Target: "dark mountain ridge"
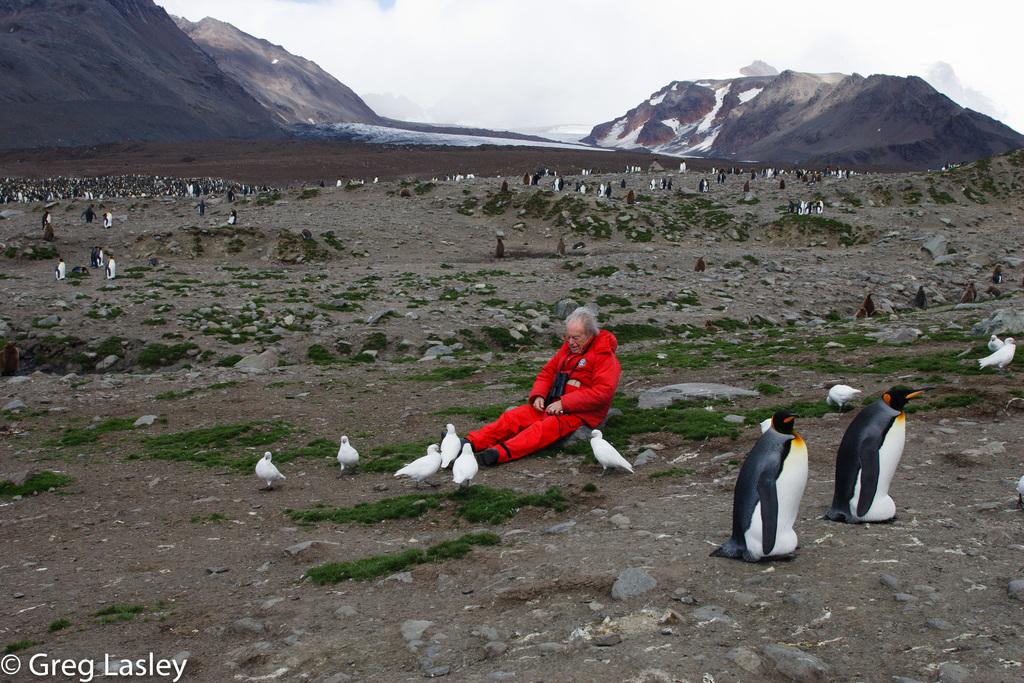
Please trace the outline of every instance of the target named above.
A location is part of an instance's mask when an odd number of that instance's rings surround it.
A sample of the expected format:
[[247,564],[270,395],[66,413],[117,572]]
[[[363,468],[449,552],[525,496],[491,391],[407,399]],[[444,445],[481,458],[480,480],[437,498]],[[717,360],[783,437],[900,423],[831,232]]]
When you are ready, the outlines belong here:
[[951,162],[960,163],[1024,147],[1024,137],[1004,124],[954,103],[919,77],[869,76],[833,74],[808,74],[785,70],[777,75],[744,76],[733,79],[673,82],[618,119],[595,126],[584,142],[604,147],[643,147],[653,152],[740,160],[843,165],[884,165],[908,168],[938,167]]

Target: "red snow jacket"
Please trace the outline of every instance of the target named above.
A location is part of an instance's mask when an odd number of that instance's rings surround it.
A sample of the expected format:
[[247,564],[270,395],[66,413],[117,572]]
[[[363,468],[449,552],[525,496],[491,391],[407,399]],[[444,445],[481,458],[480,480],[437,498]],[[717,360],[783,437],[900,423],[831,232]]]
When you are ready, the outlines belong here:
[[579,417],[590,427],[598,425],[607,415],[619,381],[621,369],[615,354],[617,347],[617,340],[609,331],[602,330],[580,354],[571,354],[568,342],[564,343],[554,357],[546,363],[538,375],[530,393],[529,402],[533,402],[536,397],[546,397],[554,381],[556,373],[560,371],[569,373],[569,382],[561,399],[564,412]]

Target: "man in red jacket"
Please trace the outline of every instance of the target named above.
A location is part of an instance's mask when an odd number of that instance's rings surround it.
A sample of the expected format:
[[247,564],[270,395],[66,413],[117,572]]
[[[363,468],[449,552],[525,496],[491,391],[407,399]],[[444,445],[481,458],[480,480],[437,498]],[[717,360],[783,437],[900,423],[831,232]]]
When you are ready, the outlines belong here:
[[619,380],[621,369],[615,354],[618,342],[611,333],[598,328],[596,317],[591,310],[581,307],[572,312],[566,320],[565,342],[551,360],[544,365],[531,390],[527,404],[507,411],[495,422],[467,434],[467,438],[482,465],[494,465],[526,456],[570,434],[584,423],[591,427],[598,426],[607,414]]

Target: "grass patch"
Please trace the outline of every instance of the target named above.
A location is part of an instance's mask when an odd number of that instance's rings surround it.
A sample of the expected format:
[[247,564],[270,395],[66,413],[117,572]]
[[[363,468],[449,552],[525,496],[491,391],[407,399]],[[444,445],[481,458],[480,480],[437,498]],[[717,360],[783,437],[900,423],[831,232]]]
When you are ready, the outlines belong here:
[[4,654],[10,654],[27,649],[35,645],[36,641],[29,639],[25,639],[23,640],[7,644],[4,649]]
[[215,365],[219,367],[233,367],[238,361],[242,360],[243,356],[239,354],[233,354],[216,362]]
[[657,339],[669,336],[666,331],[653,325],[645,324],[633,324],[625,323],[618,325],[608,325],[603,328],[613,334],[620,344],[628,342],[650,339]]
[[137,615],[146,611],[145,604],[137,604],[135,605],[113,605],[102,609],[92,614],[92,616],[99,619],[101,624],[107,624],[119,621],[129,621],[134,619]]
[[485,423],[491,422],[497,419],[506,409],[501,406],[485,406],[481,407],[467,406],[454,406],[432,413],[432,415],[439,416],[464,415],[474,420]]
[[474,374],[479,369],[475,366],[456,366],[454,367],[443,367],[434,369],[425,373],[408,376],[410,380],[437,382],[461,380]]
[[73,625],[69,620],[61,618],[53,621],[49,625],[47,629],[47,633],[54,633],[69,627]]
[[466,534],[455,540],[443,542],[430,547],[425,551],[418,549],[410,549],[397,554],[376,556],[345,563],[331,563],[312,568],[306,571],[302,578],[310,578],[316,585],[334,584],[347,580],[365,581],[404,570],[415,565],[464,557],[476,545],[492,546],[500,542],[500,537],[489,532],[479,534]]
[[183,342],[172,346],[168,346],[160,343],[153,343],[147,346],[139,355],[137,361],[139,365],[146,367],[164,367],[172,365],[184,358],[189,350],[200,348],[193,342]]
[[673,467],[668,470],[652,473],[648,477],[654,479],[669,477],[680,477],[694,474],[695,470],[687,468],[682,468]]
[[47,491],[51,488],[58,488],[74,481],[73,477],[52,472],[43,472],[27,480],[20,486],[8,481],[0,482],[0,496],[25,496]]
[[135,420],[128,418],[110,418],[102,422],[83,428],[71,427],[66,430],[63,435],[55,439],[50,439],[43,442],[43,447],[73,447],[97,442],[101,436],[108,433],[133,429]]
[[454,515],[472,523],[500,524],[510,518],[521,508],[527,506],[541,507],[562,511],[568,508],[569,503],[558,487],[551,487],[543,494],[522,494],[508,488],[498,489],[476,484],[467,489],[461,489],[448,493],[413,494],[384,499],[373,503],[362,503],[350,508],[316,508],[304,511],[292,511],[288,513],[291,519],[298,522],[321,522],[374,524],[387,520],[420,517],[430,510],[444,509],[448,501],[455,503]]
[[[209,467],[228,468],[238,471],[251,472],[267,447],[292,432],[292,428],[285,422],[253,422],[242,424],[232,424],[146,438],[142,442],[142,454],[131,455],[129,459],[144,457],[156,459],[198,463]],[[275,464],[293,460],[296,454],[287,452],[274,455]],[[260,452],[251,452],[252,448]]]

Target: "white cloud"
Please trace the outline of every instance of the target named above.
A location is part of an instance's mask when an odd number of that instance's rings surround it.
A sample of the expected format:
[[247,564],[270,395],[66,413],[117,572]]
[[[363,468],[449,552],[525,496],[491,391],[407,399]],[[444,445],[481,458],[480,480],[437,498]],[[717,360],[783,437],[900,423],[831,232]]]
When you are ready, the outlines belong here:
[[397,0],[386,10],[374,0],[157,0],[168,12],[195,21],[210,15],[313,61],[358,93],[391,93],[408,98],[435,115],[459,116],[463,123],[492,127],[571,123],[594,125],[621,115],[673,80],[693,80],[734,72],[758,58],[781,70],[925,76],[936,61],[948,64],[960,80],[959,89],[989,99],[1008,125],[1024,133],[1024,90],[1016,86],[1013,21],[994,21],[990,12],[964,12],[942,2],[865,0],[855,5],[827,2],[783,12],[775,2],[740,0],[724,5],[684,3],[676,0],[514,0]]

